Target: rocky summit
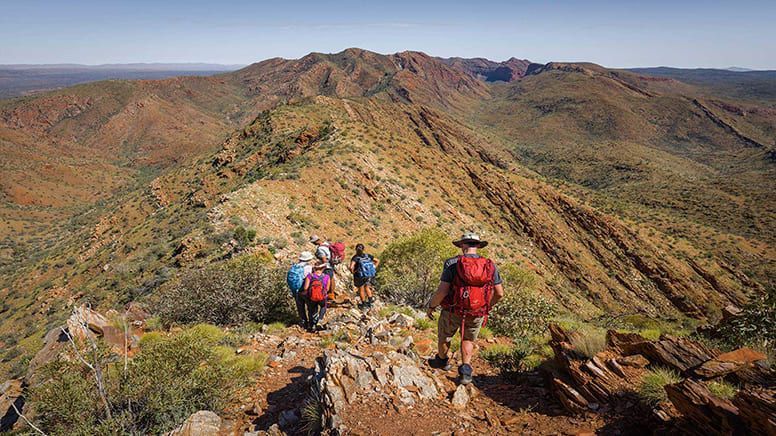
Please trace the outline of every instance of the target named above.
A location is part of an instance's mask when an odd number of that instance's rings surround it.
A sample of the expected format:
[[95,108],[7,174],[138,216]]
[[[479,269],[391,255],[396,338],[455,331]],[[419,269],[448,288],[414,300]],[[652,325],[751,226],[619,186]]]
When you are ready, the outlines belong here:
[[[529,434],[627,433],[648,428],[725,434],[774,432],[772,353],[776,222],[776,110],[770,97],[730,91],[730,85],[583,63],[444,58],[408,51],[385,55],[352,47],[337,54],[311,53],[299,59],[268,59],[231,72],[207,76],[93,82],[0,102],[0,382],[2,430],[43,422],[51,434],[77,432],[202,434],[313,433],[352,434]],[[480,342],[473,385],[456,387],[455,373],[431,369],[424,362],[436,352],[435,324],[418,311],[438,283],[442,260],[457,253],[449,242],[463,231],[475,231],[490,242],[485,252],[503,271],[508,302],[494,308],[491,333]],[[285,272],[315,234],[346,243],[346,263],[337,267],[337,300],[326,313],[323,334],[292,327],[296,313],[284,284]],[[357,306],[346,264],[358,242],[379,259],[375,307]],[[88,405],[93,421],[73,419],[84,411],[49,407],[56,402]],[[167,378],[156,383],[151,370],[159,365]]]

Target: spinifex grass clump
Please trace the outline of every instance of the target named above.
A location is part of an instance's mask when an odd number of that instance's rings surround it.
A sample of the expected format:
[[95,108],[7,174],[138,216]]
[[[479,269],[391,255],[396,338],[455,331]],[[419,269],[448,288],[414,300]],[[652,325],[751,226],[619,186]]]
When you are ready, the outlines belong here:
[[660,403],[668,400],[666,392],[664,388],[667,385],[677,383],[681,381],[680,375],[669,369],[657,367],[650,370],[644,374],[638,393],[642,400],[647,404],[651,406],[655,406]]

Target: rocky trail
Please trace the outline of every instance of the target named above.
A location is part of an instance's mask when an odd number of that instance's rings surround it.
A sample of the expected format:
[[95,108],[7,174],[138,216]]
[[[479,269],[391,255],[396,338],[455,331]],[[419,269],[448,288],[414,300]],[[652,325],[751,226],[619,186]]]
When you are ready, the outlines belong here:
[[[317,396],[319,400],[312,410],[319,414],[324,430],[341,434],[364,435],[393,434],[582,434],[596,432],[627,435],[644,424],[634,416],[614,413],[573,415],[568,413],[547,387],[546,380],[538,370],[507,376],[481,358],[476,358],[474,384],[458,388],[456,365],[449,371],[430,369],[424,360],[435,353],[434,331],[414,329],[415,317],[396,312],[386,317],[381,316],[381,305],[364,312],[346,307],[332,308],[327,315],[326,331],[310,334],[295,326],[277,334],[256,333],[249,348],[270,352],[270,364],[255,386],[245,391],[240,403],[233,407],[220,429],[226,434],[305,434],[312,423],[309,415],[303,418],[306,401]],[[490,338],[479,346],[508,341],[502,338]],[[343,340],[332,341],[334,335]]]

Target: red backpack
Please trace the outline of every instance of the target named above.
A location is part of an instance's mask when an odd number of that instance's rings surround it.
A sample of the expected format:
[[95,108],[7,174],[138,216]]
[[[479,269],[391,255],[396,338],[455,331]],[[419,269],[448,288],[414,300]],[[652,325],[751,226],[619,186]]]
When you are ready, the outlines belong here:
[[487,316],[490,310],[490,303],[494,285],[493,281],[495,269],[494,263],[489,259],[481,257],[475,258],[463,256],[458,256],[456,267],[456,275],[452,285],[453,297],[452,311],[462,316]]
[[313,302],[321,302],[325,301],[326,293],[324,289],[323,277],[322,275],[318,276],[310,275],[310,281],[308,291],[308,298]]
[[344,260],[345,254],[345,246],[343,242],[337,242],[329,246],[331,254],[331,258],[330,260],[333,265],[340,264]]

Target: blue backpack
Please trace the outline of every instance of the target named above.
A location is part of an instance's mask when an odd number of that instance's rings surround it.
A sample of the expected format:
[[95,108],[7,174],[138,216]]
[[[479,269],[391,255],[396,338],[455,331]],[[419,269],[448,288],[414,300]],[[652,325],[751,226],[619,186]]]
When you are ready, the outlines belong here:
[[376,277],[376,268],[374,263],[371,257],[367,256],[362,256],[364,257],[359,257],[357,261],[358,265],[356,271],[356,275],[361,278],[372,277]]
[[303,264],[297,263],[291,266],[287,274],[287,284],[292,293],[292,294],[296,294],[303,286],[305,277]]

